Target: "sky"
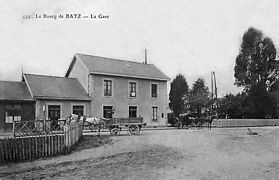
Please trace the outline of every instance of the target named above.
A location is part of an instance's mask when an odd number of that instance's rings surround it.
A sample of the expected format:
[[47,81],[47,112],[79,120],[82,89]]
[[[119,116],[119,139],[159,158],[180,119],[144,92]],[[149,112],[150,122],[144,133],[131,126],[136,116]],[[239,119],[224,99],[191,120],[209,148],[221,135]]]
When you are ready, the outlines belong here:
[[[223,96],[228,93],[236,94],[242,90],[234,85],[234,66],[244,32],[251,26],[261,30],[266,35],[270,37],[276,45],[279,44],[279,1],[265,0],[175,0],[82,0],[78,1],[68,0],[53,1],[49,0],[0,0],[0,80],[21,81],[22,68],[24,73],[64,76],[67,69],[75,53],[80,53],[139,62],[144,62],[144,51],[146,47],[148,63],[153,64],[172,79],[179,73],[184,75],[190,88],[199,77],[205,79],[206,85],[210,88],[210,73],[215,70],[218,90],[218,96]],[[66,18],[66,14],[80,14],[90,17],[80,19]],[[63,18],[43,18],[43,14],[49,15],[63,15]],[[33,19],[23,19],[25,15],[31,15]],[[100,14],[109,18],[98,18]]]

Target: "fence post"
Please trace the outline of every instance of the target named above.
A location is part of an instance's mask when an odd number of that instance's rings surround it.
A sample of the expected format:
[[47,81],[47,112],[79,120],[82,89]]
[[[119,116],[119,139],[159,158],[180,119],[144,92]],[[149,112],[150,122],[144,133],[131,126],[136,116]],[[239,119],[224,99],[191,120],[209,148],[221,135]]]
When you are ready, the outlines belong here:
[[15,130],[16,132],[15,125],[15,121],[13,119],[13,137],[17,136],[16,135],[16,133]]

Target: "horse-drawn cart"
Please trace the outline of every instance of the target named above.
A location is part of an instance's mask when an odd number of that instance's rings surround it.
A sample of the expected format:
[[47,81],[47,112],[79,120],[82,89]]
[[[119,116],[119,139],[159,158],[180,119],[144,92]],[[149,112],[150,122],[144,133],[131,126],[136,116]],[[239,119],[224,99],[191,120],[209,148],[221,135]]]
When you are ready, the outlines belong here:
[[111,135],[115,135],[119,134],[122,129],[122,128],[126,128],[129,130],[130,134],[134,135],[139,134],[142,127],[146,125],[146,123],[143,123],[143,119],[142,117],[138,118],[105,118],[91,117],[87,118],[84,116],[79,116],[74,114],[70,114],[68,118],[68,122],[75,121],[75,122],[82,121],[83,123],[83,127],[88,127],[92,132],[97,131],[99,136],[101,129],[107,129],[110,131]]
[[111,135],[118,135],[123,128],[127,128],[129,130],[130,134],[134,135],[139,134],[142,127],[146,125],[146,123],[143,123],[143,118],[141,117],[139,118],[116,118],[106,119],[105,121],[107,129],[109,130]]

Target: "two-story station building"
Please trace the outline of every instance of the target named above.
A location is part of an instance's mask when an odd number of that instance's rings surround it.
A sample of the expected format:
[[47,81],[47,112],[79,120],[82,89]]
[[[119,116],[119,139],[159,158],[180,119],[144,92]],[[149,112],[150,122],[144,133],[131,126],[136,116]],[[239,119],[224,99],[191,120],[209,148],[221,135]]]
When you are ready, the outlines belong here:
[[167,109],[168,105],[167,92],[167,82],[169,78],[155,66],[151,64],[107,58],[103,57],[80,54],[76,54],[71,62],[69,67],[66,72],[65,77],[77,78],[83,87],[89,95],[91,99],[90,108],[90,115],[100,117],[143,117],[145,122],[149,125],[166,125],[167,121]]

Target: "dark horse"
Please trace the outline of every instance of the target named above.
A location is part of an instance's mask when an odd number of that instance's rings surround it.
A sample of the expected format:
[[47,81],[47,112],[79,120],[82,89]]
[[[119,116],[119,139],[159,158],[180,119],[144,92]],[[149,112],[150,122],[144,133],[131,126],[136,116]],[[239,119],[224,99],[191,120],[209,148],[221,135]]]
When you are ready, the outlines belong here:
[[182,128],[186,125],[187,128],[191,127],[192,129],[196,127],[197,129],[201,129],[206,122],[208,129],[211,129],[212,123],[214,119],[218,119],[217,115],[209,115],[207,114],[203,116],[198,117],[193,114],[180,114],[178,120],[178,129],[184,129]]
[[185,125],[186,125],[187,128],[189,128],[189,125],[193,122],[193,118],[194,118],[192,115],[188,114],[180,114],[178,120],[177,125],[179,130],[181,128],[182,130]]
[[207,123],[208,130],[209,128],[211,130],[212,123],[214,119],[218,119],[218,116],[216,115],[205,115],[207,116],[200,117],[201,126],[202,128],[202,124]]

